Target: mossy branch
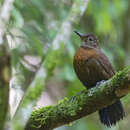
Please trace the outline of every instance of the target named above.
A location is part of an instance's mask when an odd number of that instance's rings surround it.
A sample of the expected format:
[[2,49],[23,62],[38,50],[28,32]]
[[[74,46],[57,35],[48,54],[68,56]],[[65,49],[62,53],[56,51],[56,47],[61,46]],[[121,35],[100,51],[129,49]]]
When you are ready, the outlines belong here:
[[124,96],[130,92],[130,67],[128,67],[123,70],[119,72],[117,72],[115,76],[114,76],[109,80],[96,87],[86,90],[86,89],[80,92],[80,94],[74,96],[74,98],[69,100],[70,99],[65,98],[64,100],[59,102],[57,105],[45,107],[38,110],[33,111],[33,112],[29,121],[26,127],[26,130],[50,130],[57,127],[64,125],[88,115],[104,107],[113,103],[120,98]]

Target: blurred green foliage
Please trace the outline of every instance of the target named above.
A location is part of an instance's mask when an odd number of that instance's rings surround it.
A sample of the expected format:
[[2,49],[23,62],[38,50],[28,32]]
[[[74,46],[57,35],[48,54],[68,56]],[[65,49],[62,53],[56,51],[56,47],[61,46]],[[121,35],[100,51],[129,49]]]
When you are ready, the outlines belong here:
[[[74,0],[46,0],[48,1],[42,0],[16,0],[12,12],[11,19],[8,26],[8,32],[13,37],[17,37],[21,39],[17,44],[16,48],[12,52],[13,66],[16,67],[25,54],[28,55],[34,55],[40,57],[42,61],[48,53],[48,49],[52,43],[55,37],[59,30],[60,26],[67,16],[70,10]],[[124,28],[124,17],[127,22],[128,19],[125,14],[128,10],[128,5],[130,5],[129,0],[91,0],[85,13],[81,18],[80,22],[78,24],[75,20],[74,30],[78,30],[84,33],[93,32],[98,36],[100,42],[100,46],[104,52],[109,58],[116,70],[120,70],[125,66],[130,65],[130,61],[128,61],[127,56],[130,51],[126,51],[126,48],[123,48],[122,46],[124,35],[123,36]],[[70,97],[76,93],[84,88],[83,86],[77,78],[74,72],[73,67],[73,58],[75,51],[80,45],[80,40],[73,32],[68,42],[67,42],[62,54],[58,63],[57,62],[56,72],[52,76],[55,80],[52,82],[61,82],[64,87],[64,91],[66,91],[66,95]],[[70,129],[79,130],[105,130],[106,128],[101,126],[99,122],[95,121],[95,117],[97,121],[97,115],[93,114],[91,118],[81,120],[71,126],[73,127],[65,127],[60,129],[68,130]],[[130,100],[130,96],[127,96],[124,104],[128,104],[128,100]],[[126,125],[122,121],[119,125]],[[117,128],[117,130],[121,130],[121,127]],[[16,32],[12,34],[13,30]],[[129,42],[124,44],[129,44],[130,40]],[[55,61],[57,59],[51,59]],[[25,71],[22,68],[21,71]],[[129,105],[126,105],[127,108]],[[128,120],[127,118],[124,120]]]

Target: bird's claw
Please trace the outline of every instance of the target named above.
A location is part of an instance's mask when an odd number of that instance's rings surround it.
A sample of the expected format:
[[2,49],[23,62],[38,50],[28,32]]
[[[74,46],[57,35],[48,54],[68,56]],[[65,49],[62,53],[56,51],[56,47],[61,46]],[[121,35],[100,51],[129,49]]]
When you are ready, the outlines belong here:
[[102,80],[96,83],[96,87],[105,82],[105,80]]

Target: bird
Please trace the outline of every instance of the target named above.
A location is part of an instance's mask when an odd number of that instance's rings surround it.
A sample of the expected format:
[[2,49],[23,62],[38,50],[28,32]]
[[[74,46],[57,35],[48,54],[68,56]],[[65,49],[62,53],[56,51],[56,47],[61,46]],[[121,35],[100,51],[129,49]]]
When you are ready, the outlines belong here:
[[[107,56],[103,53],[99,47],[99,41],[97,37],[92,33],[83,34],[77,31],[73,31],[80,37],[81,41],[81,44],[79,48],[76,52],[74,56],[73,64],[75,72],[78,78],[84,86],[88,89],[92,88],[93,87],[97,87],[96,83],[97,84],[103,81],[105,81],[111,78],[115,73],[114,69],[111,64]],[[124,118],[125,114],[123,106],[120,100],[117,100],[116,102],[100,110],[99,111],[99,118],[102,124],[103,124],[108,127],[110,127],[114,125],[120,120]]]

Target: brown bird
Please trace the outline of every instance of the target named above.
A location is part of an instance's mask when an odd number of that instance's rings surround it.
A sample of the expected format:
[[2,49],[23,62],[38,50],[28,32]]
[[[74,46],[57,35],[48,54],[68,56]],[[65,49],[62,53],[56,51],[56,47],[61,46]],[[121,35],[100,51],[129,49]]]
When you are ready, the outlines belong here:
[[[80,36],[82,43],[80,47],[76,52],[75,57],[74,55],[74,60],[73,62],[75,71],[79,79],[85,87],[89,89],[90,88],[94,87],[98,83],[104,80],[107,80],[111,78],[115,73],[115,72],[112,66],[107,57],[100,49],[98,45],[98,41],[97,37],[93,34],[92,33],[86,34],[82,34],[79,32],[75,31],[76,34]],[[118,101],[111,105],[99,111],[100,122],[109,127],[116,124],[116,122],[123,118],[125,115],[125,113],[121,102],[118,99]]]

